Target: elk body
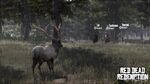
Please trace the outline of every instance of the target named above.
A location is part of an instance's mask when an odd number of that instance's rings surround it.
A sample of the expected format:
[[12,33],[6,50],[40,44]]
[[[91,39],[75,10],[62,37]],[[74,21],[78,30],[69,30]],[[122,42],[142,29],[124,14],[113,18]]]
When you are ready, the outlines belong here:
[[62,46],[61,42],[58,40],[52,40],[52,47],[51,45],[43,46],[35,46],[32,51],[33,55],[32,60],[33,60],[32,69],[34,74],[34,69],[37,64],[39,64],[38,67],[41,74],[41,68],[40,68],[43,62],[47,62],[49,69],[53,71],[51,72],[54,72],[53,68],[54,66],[54,60],[58,54],[59,51]]
[[[47,62],[47,64],[49,68],[49,70],[53,72],[54,74],[54,69],[53,71],[54,65],[54,60],[57,56],[61,47],[63,47],[63,46],[60,39],[57,37],[58,38],[54,38],[52,41],[52,45],[42,46],[35,46],[32,50],[32,54],[33,54],[32,58],[33,62],[32,67],[33,74],[34,74],[34,70],[37,64],[39,64],[38,67],[41,74],[41,66],[43,62]],[[55,31],[53,32],[56,33],[57,32],[57,36],[60,36],[58,31]],[[56,28],[53,29],[56,30]],[[46,32],[43,30],[42,30],[42,31]]]

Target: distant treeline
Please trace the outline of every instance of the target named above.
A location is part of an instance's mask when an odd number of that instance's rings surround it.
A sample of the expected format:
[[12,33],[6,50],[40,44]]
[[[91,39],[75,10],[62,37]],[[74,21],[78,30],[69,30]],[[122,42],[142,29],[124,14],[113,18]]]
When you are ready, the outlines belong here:
[[[126,23],[134,25],[134,27],[141,26],[142,29],[149,28],[150,24],[150,1],[148,0],[68,0],[17,0],[0,0],[0,33],[2,34],[6,34],[6,31],[11,37],[12,32],[11,33],[7,31],[6,26],[7,25],[19,25],[16,27],[8,27],[13,31],[18,32],[20,32],[16,34],[21,36],[19,38],[26,40],[32,37],[41,37],[45,38],[45,37],[36,32],[37,33],[33,32],[35,31],[32,26],[32,24],[36,24],[42,27],[43,27],[48,24],[50,24],[48,27],[47,32],[51,34],[52,26],[53,25],[59,26],[58,25],[58,24],[62,24],[62,28],[61,29],[63,35],[65,35],[61,38],[72,39],[93,39],[95,35],[95,34],[99,34],[99,31],[95,31],[93,28],[98,22],[104,29],[109,24],[116,24],[121,25],[122,23]],[[113,39],[114,40],[119,40],[118,36],[119,36],[120,32],[119,28],[115,28],[113,32],[115,32]],[[101,32],[99,37],[106,35],[105,34],[105,32],[102,33]],[[143,34],[140,35],[143,36]]]

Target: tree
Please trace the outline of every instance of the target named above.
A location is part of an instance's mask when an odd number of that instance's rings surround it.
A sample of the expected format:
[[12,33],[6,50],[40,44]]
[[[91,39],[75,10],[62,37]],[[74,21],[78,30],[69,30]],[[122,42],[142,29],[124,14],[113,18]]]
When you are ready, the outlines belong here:
[[50,18],[53,20],[54,24],[56,27],[53,28],[59,28],[61,27],[57,27],[61,24],[62,24],[62,17],[69,16],[71,16],[73,13],[71,9],[71,5],[73,4],[77,5],[77,4],[82,2],[83,1],[85,0],[74,0],[70,1],[64,0],[38,0],[40,1],[36,0],[31,0],[30,3],[30,5],[32,9],[32,13],[34,16],[34,14],[36,15],[45,16],[45,14],[47,14],[52,17]]
[[30,15],[30,10],[29,12],[30,9],[28,5],[29,5],[27,0],[22,0],[20,5],[21,5],[20,9],[21,15],[21,23],[22,21],[21,30],[21,34],[24,40],[27,40],[29,38],[29,34],[31,29],[31,25],[29,24],[31,24]]
[[118,35],[120,32],[119,27],[122,23],[134,23],[136,22],[136,18],[139,16],[136,16],[140,13],[135,10],[137,9],[133,7],[135,6],[132,6],[133,1],[129,0],[110,0],[112,1],[108,0],[101,0],[98,2],[102,3],[103,7],[102,5],[102,10],[100,11],[103,11],[104,15],[103,19],[104,23],[103,21],[105,27],[107,26],[105,25],[112,24],[116,24],[119,26],[117,27],[115,28],[113,32],[112,30],[113,36],[114,41],[117,41],[118,39]]
[[2,1],[3,0],[0,0],[0,34],[2,34],[2,3],[1,5]]
[[141,32],[141,36],[140,34],[141,38],[141,39],[143,43],[143,29],[145,29],[145,28],[150,26],[150,0],[138,0],[140,1],[135,1],[135,3],[133,4],[136,8],[140,14],[138,15],[137,19],[139,23],[141,26],[142,31]]
[[[102,23],[102,19],[101,19],[103,16],[103,12],[101,10],[101,6],[102,4],[97,1],[99,0],[87,0],[83,3],[78,4],[78,6],[74,8],[74,15],[73,20],[75,20],[83,25],[84,25],[82,30],[84,30],[84,33],[81,34],[85,34],[87,40],[88,39],[93,40],[95,37],[95,35],[98,35],[98,31],[94,30],[94,26],[98,23],[102,24],[100,23]],[[82,28],[78,28],[79,30]]]
[[19,14],[18,9],[18,0],[0,0],[0,31],[2,34],[2,31],[3,19],[7,19],[8,20],[13,19],[14,21],[18,21],[19,18],[18,17]]

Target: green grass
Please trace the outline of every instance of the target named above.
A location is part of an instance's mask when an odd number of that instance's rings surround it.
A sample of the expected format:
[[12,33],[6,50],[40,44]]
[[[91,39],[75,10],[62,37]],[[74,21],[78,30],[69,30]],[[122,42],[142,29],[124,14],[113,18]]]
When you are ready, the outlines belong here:
[[[65,84],[84,84],[82,83],[93,84],[95,81],[99,84],[118,84],[120,83],[116,81],[116,74],[119,73],[119,68],[122,66],[135,66],[139,67],[143,66],[146,68],[146,72],[150,74],[150,45],[146,44],[147,45],[137,44],[121,43],[113,44],[111,43],[107,44],[99,43],[95,44],[89,43],[64,43],[64,48],[62,48],[56,60],[55,61],[55,69],[54,67],[55,73],[53,77],[48,71],[48,68],[46,64],[43,64],[42,68],[43,74],[42,79],[43,77],[43,81],[47,84],[51,82],[52,83],[54,83],[54,80],[59,79],[66,79]],[[2,40],[1,42],[0,40],[0,84],[32,84],[35,82],[34,81],[31,68],[32,62],[31,50],[36,45],[26,42],[10,41],[6,40]],[[38,73],[38,69],[36,67],[36,71],[35,78],[36,82],[41,82],[40,77]],[[149,84],[150,83],[148,80],[147,82],[141,82]],[[139,83],[140,84],[141,84],[140,80],[139,82],[135,82],[135,84]],[[130,81],[126,83],[128,84],[132,83]]]

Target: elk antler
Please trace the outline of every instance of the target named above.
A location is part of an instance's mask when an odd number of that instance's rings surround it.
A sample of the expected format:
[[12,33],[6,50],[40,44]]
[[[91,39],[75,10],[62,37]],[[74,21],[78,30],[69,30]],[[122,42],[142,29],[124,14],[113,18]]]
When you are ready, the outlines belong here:
[[60,30],[61,24],[58,25],[54,26],[53,27],[53,39],[59,39],[60,41],[61,37],[61,33]]
[[57,28],[57,26],[54,26],[54,29],[58,32],[59,32],[61,25],[60,23]]
[[44,33],[48,38],[53,38],[46,32],[48,31],[46,31],[49,25],[49,23],[47,26],[43,28],[34,24],[33,23],[33,27],[38,30]]

